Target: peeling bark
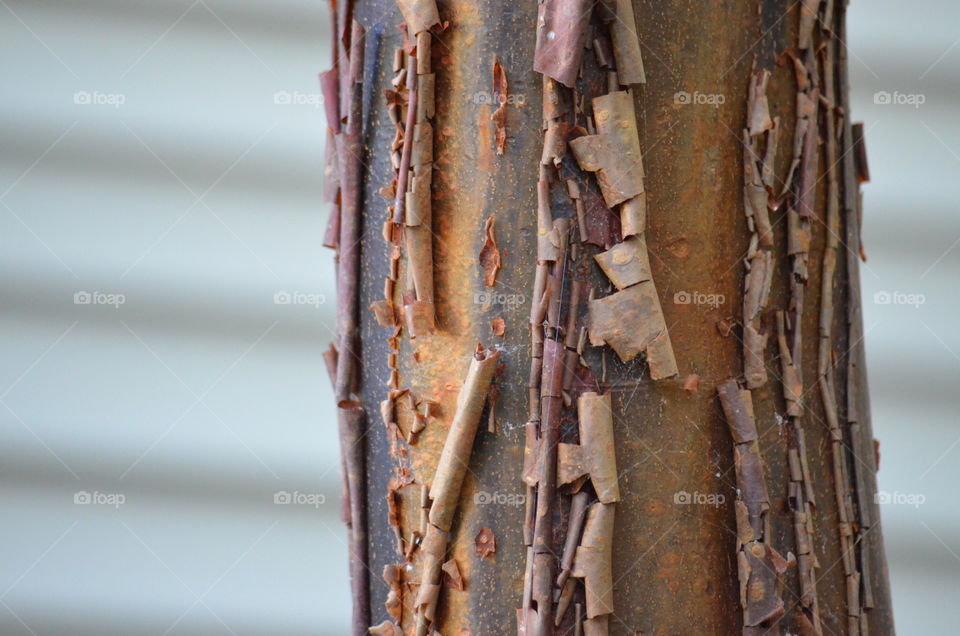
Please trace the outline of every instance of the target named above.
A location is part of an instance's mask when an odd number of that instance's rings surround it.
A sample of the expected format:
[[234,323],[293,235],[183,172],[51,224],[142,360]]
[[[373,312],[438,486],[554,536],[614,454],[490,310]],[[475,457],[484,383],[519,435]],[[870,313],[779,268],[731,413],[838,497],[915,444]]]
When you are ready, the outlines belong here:
[[[425,636],[435,619],[440,589],[439,583],[440,571],[444,566],[448,536],[459,500],[460,493],[487,393],[499,360],[499,352],[486,350],[479,345],[457,400],[457,409],[444,445],[429,493],[432,502],[428,517],[429,521],[422,549],[422,576],[415,603],[417,617],[416,632],[418,636]],[[448,573],[457,566],[447,566]],[[459,569],[455,574],[459,579]]]
[[505,151],[507,135],[506,126],[507,105],[509,100],[507,76],[504,68],[497,57],[494,58],[492,83],[493,89],[493,102],[499,106],[490,117],[495,126],[495,147],[498,155],[503,155]]
[[[358,296],[352,327],[347,313],[326,363],[334,369],[344,441],[345,511],[352,543],[362,535],[367,553],[350,561],[380,574],[352,581],[358,613],[353,634],[588,634],[721,633],[893,633],[877,511],[873,502],[876,466],[865,384],[857,271],[862,207],[858,185],[868,177],[862,132],[849,121],[841,2],[826,0],[785,3],[728,4],[706,11],[692,0],[507,3],[502,0],[337,0],[335,70],[320,78],[334,148],[358,133],[360,172],[349,152],[327,154],[324,199],[333,207],[324,243],[338,248],[342,297]],[[453,431],[469,349],[492,334],[503,368],[480,400],[469,444]],[[740,399],[746,386],[751,406],[725,410],[712,403],[717,378],[732,378]],[[737,308],[668,302],[681,290],[721,294]],[[727,95],[721,108],[678,104],[675,94],[695,90]],[[679,505],[674,492],[724,493],[730,506]],[[350,277],[353,252],[341,238],[354,233],[363,251],[358,280]],[[353,18],[367,27],[365,55],[354,54]],[[447,454],[470,466],[459,477]],[[361,116],[350,121],[359,92]]]
[[781,634],[779,620],[785,612],[781,591],[782,587],[781,575],[785,573],[789,562],[794,559],[791,553],[786,560],[771,546],[770,509],[770,503],[763,462],[757,440],[758,436],[750,391],[739,387],[734,379],[718,386],[718,393],[734,443],[734,462],[738,492],[735,504],[736,514],[738,575],[740,586],[740,603],[743,609],[743,635],[748,636],[763,634]]

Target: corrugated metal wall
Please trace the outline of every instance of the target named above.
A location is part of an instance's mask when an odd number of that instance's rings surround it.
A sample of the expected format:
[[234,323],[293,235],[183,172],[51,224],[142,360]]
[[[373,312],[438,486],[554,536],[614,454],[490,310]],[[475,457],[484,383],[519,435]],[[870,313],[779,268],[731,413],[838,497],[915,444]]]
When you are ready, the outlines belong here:
[[[0,283],[3,356],[0,371],[0,634],[344,634],[348,613],[344,534],[338,519],[339,470],[330,395],[320,355],[333,325],[331,257],[320,245],[326,211],[319,208],[323,131],[314,74],[327,66],[328,31],[323,3],[303,0],[62,1],[1,0],[0,126]],[[855,118],[867,123],[873,182],[866,187],[865,243],[871,259],[863,269],[868,349],[876,431],[882,442],[881,489],[891,495],[884,517],[898,621],[902,634],[947,633],[960,619],[960,513],[951,490],[960,479],[960,430],[956,418],[960,339],[955,328],[960,219],[953,210],[960,190],[960,125],[957,121],[960,6],[947,0],[923,3],[859,0],[851,9]],[[886,291],[892,303],[873,303],[874,293]],[[919,107],[904,102],[903,95],[923,95]],[[298,503],[274,504],[288,492]]]

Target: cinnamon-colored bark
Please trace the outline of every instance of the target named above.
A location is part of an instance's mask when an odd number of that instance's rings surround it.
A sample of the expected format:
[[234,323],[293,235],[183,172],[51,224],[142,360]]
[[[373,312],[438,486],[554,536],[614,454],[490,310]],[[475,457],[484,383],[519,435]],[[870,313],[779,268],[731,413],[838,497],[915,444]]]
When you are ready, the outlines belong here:
[[[346,309],[338,342],[337,394],[344,408],[363,408],[366,425],[344,427],[345,442],[361,439],[362,457],[344,455],[352,525],[366,520],[364,578],[357,614],[386,634],[411,633],[419,623],[443,634],[510,634],[521,624],[546,634],[725,634],[773,626],[781,633],[893,634],[893,625],[878,508],[862,338],[858,269],[861,183],[867,174],[861,128],[854,127],[848,101],[843,0],[705,3],[695,0],[518,3],[506,0],[337,0],[338,40],[356,17],[367,34],[359,84],[350,81],[351,57],[341,44],[339,74],[323,81],[342,121],[330,128],[363,158],[359,175],[350,172],[348,148],[328,171],[340,177],[338,224],[341,298],[356,308],[356,335]],[[454,433],[458,395],[479,341],[500,351],[493,406],[484,402],[469,450]],[[465,466],[440,499],[423,497],[424,488],[449,474],[448,440]],[[737,391],[749,386],[750,412],[722,408],[717,389],[733,377]],[[609,403],[613,443],[596,443],[607,422],[582,417],[598,399]],[[509,101],[489,100],[493,59],[509,82]],[[364,86],[359,130],[350,126],[351,88]],[[402,67],[421,78],[411,93],[390,81]],[[424,121],[420,137],[405,122],[411,96],[431,95],[432,107],[413,102],[413,128]],[[683,94],[724,95],[720,105],[682,99]],[[619,17],[632,7],[638,47],[630,40],[633,24]],[[611,452],[618,471],[612,483],[604,460]],[[411,227],[430,233],[411,245]],[[408,168],[402,198],[395,181]],[[484,230],[495,216],[495,238]]]

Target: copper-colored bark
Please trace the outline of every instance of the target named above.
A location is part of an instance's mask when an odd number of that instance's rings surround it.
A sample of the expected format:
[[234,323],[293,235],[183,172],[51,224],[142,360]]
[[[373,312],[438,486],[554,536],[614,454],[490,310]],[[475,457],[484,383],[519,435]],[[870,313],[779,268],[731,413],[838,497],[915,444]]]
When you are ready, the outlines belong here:
[[[359,312],[357,396],[372,420],[391,382],[436,405],[429,419],[421,420],[399,399],[394,417],[401,439],[375,420],[365,441],[369,566],[374,573],[409,557],[413,570],[403,574],[405,631],[415,628],[414,604],[428,553],[441,565],[454,558],[467,590],[423,588],[424,597],[437,599],[432,624],[442,634],[513,634],[524,593],[544,595],[583,585],[573,573],[604,576],[590,555],[580,565],[562,559],[576,496],[558,488],[552,507],[544,569],[552,574],[542,590],[532,589],[537,501],[521,479],[533,410],[556,419],[556,442],[583,446],[574,420],[576,396],[588,392],[609,393],[621,496],[616,505],[609,561],[614,614],[597,613],[598,598],[571,591],[558,633],[573,633],[579,606],[580,633],[634,634],[735,633],[744,627],[735,546],[737,519],[734,442],[715,394],[719,382],[743,372],[744,256],[751,246],[745,206],[743,129],[765,129],[767,122],[748,117],[748,97],[758,69],[770,72],[765,92],[772,122],[779,117],[779,153],[753,161],[767,192],[785,206],[769,214],[771,243],[761,217],[753,216],[773,265],[769,296],[756,317],[768,338],[761,348],[768,381],[751,395],[757,435],[739,455],[743,470],[751,469],[754,447],[764,459],[770,546],[797,555],[797,565],[783,574],[781,631],[811,633],[805,602],[813,576],[823,633],[848,633],[851,598],[873,634],[893,634],[878,511],[873,503],[875,468],[862,354],[857,261],[861,212],[857,191],[865,169],[850,119],[842,44],[835,46],[836,90],[837,189],[828,188],[825,103],[798,100],[798,68],[823,68],[820,19],[810,24],[811,57],[800,44],[801,8],[779,0],[756,2],[705,5],[699,0],[632,3],[647,81],[628,90],[643,162],[643,196],[605,202],[595,175],[561,154],[566,142],[605,132],[586,118],[591,100],[629,84],[599,14],[584,33],[577,65],[559,64],[563,81],[580,82],[579,104],[571,98],[540,108],[543,87],[534,71],[538,4],[494,0],[446,0],[438,4],[433,45],[432,264],[437,330],[411,339],[402,319],[397,333],[385,330],[365,308]],[[382,34],[363,75],[375,86],[364,105],[360,308],[383,299],[384,278],[394,275],[399,306],[410,262],[406,244],[382,240],[388,205],[376,192],[392,184],[394,130],[386,95],[394,50],[403,44],[396,0],[340,0],[369,31]],[[496,317],[510,326],[497,341],[504,367],[496,403],[497,433],[479,430],[442,555],[422,523],[421,486],[432,482],[456,407],[456,387],[470,362],[462,354],[488,335]],[[592,348],[585,337],[592,290],[594,304],[645,284],[637,271],[620,281],[606,275],[593,257],[640,233],[648,251],[650,276],[673,350],[677,377],[652,382],[643,355],[625,364],[608,346]],[[469,97],[489,90],[493,55],[526,105],[506,104],[509,142],[497,156],[491,104]],[[821,326],[830,332],[832,386],[847,483],[837,482],[831,450],[833,440],[820,390]],[[414,484],[394,491],[395,514],[408,556],[398,555],[384,495],[399,462],[390,449],[404,452]],[[496,214],[500,268],[493,287],[487,288],[476,258],[485,244],[484,221]],[[563,236],[579,236],[583,272],[568,267],[558,280],[548,263],[560,257]],[[391,589],[375,575],[368,584],[371,625],[393,618],[384,607]],[[856,549],[843,560],[838,490],[849,492]],[[837,264],[825,269],[829,199],[839,201]],[[676,92],[724,93],[723,107],[676,103]],[[718,506],[675,503],[680,492],[724,495]],[[723,296],[718,306],[672,301],[682,291]],[[835,280],[832,315],[822,316],[824,271]],[[835,10],[838,44],[842,42],[842,2],[815,3],[814,14]],[[484,527],[496,538],[496,552],[478,557],[476,539]],[[531,338],[528,321],[560,330],[558,340]],[[799,258],[805,278],[802,295],[791,305],[795,261]],[[798,112],[811,120],[798,138],[798,163],[790,177]],[[777,311],[784,312],[786,376],[777,335]],[[802,427],[777,422],[789,413],[782,380],[791,388],[790,416],[804,418]],[[637,190],[635,183],[606,183],[621,196]],[[581,127],[541,127],[552,115]],[[791,49],[798,61],[775,66],[772,60]],[[595,493],[588,477],[564,487]],[[700,391],[684,390],[684,377],[699,375]],[[509,503],[482,503],[481,493],[496,494]],[[814,533],[805,513],[816,496]],[[755,68],[751,47],[764,31]],[[546,191],[538,224],[537,187]],[[579,280],[579,308],[573,312],[574,280]],[[844,572],[850,564],[861,577],[859,585]],[[567,220],[571,229],[559,232],[554,220]],[[743,519],[750,520],[752,502],[744,501]],[[797,211],[789,223],[781,214],[791,206]]]

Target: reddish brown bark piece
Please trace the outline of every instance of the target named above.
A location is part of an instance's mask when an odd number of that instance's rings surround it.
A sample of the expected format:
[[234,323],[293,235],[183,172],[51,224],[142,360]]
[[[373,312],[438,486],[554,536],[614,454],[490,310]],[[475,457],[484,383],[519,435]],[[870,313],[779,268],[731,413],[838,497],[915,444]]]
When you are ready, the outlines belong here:
[[430,523],[444,530],[449,531],[463,481],[480,418],[491,382],[499,361],[500,351],[478,349],[459,393],[456,412],[442,451],[430,490],[430,496],[433,502],[430,512]]
[[763,319],[767,306],[774,272],[773,233],[770,217],[774,163],[776,156],[779,118],[771,120],[766,90],[771,75],[766,69],[759,69],[751,75],[747,104],[747,122],[742,134],[744,185],[744,208],[749,228],[752,234],[745,264],[747,271],[743,301],[743,335],[744,375],[748,389],[757,389],[766,384],[768,377],[765,357],[768,335],[764,327]]
[[683,385],[683,390],[693,393],[697,393],[699,391],[700,383],[700,376],[697,374],[688,374],[685,379]]
[[405,195],[406,207],[405,223],[409,226],[431,225],[431,209],[432,205],[431,196],[431,172],[425,172],[421,175],[415,175],[410,181],[410,186]]
[[868,162],[868,156],[865,143],[864,123],[854,123],[851,128],[853,140],[854,158],[857,179],[860,183],[869,182],[870,176]]
[[409,33],[414,35],[427,30],[440,23],[436,0],[396,0],[408,29]]
[[587,0],[544,0],[539,4],[534,59],[534,70],[552,78],[569,87],[573,87],[577,79],[589,21],[594,2]]
[[324,184],[324,201],[331,203],[331,209],[326,228],[323,241],[324,246],[336,250],[339,244],[340,222],[340,185],[339,162],[336,143],[336,135],[341,132],[341,124],[339,112],[339,69],[335,67],[319,75],[328,128],[327,140],[325,151],[323,180]]
[[476,555],[481,558],[483,558],[496,552],[496,538],[493,532],[488,528],[482,528],[475,538],[475,545]]
[[[339,49],[335,62],[339,84],[340,102],[337,107],[337,114],[345,123],[335,136],[338,161],[339,189],[337,300],[337,362],[335,387],[342,460],[345,476],[345,491],[350,508],[349,549],[350,576],[353,599],[352,633],[356,635],[362,634],[370,624],[369,577],[368,558],[364,435],[365,411],[356,403],[354,392],[358,382],[357,374],[360,288],[360,264],[359,239],[361,231],[363,165],[361,159],[362,137],[362,97],[364,42],[364,29],[357,20],[349,20],[345,13],[335,15],[344,36],[349,32],[349,54]],[[333,114],[332,107],[328,105],[328,113]]]
[[439,583],[442,572],[442,565],[447,545],[447,533],[441,530],[434,525],[428,523],[426,536],[423,541],[421,548],[422,558],[422,567],[421,582],[414,601],[414,607],[417,613],[417,633],[422,635],[427,633],[429,626],[434,620],[440,589]]
[[385,620],[378,625],[369,628],[369,634],[377,636],[404,636],[402,629],[394,622]]
[[744,373],[748,388],[755,389],[764,385],[767,380],[767,371],[764,359],[764,352],[769,338],[762,325],[763,311],[766,307],[773,278],[773,258],[770,250],[757,251],[749,261],[750,267],[746,277],[743,304],[743,333]]
[[435,326],[434,309],[433,302],[417,300],[405,305],[404,310],[406,325],[412,338],[420,334],[427,333],[433,330]]
[[549,184],[544,178],[538,182],[538,245],[537,258],[538,262],[556,262],[560,257],[560,246],[563,240],[557,222],[552,219],[552,212],[549,206]]
[[646,352],[652,378],[656,380],[678,375],[678,369],[656,289],[651,281],[645,281],[601,299],[589,301],[589,330],[590,342],[595,346],[609,344],[624,362],[631,360],[639,353]]
[[[417,121],[423,121],[426,119],[433,119],[435,115],[435,74],[431,73],[426,73],[417,76],[418,83],[417,116]],[[421,60],[418,59],[418,65]]]
[[736,324],[736,319],[732,316],[728,316],[716,322],[716,326],[718,331],[722,337],[728,337],[731,335]]
[[394,222],[400,224],[405,223],[406,213],[406,194],[414,145],[416,140],[418,101],[418,80],[413,68],[414,61],[408,55],[405,74],[408,101],[407,116],[403,130],[402,147],[398,169],[397,182],[394,210]]
[[605,252],[596,255],[595,260],[606,275],[617,288],[621,290],[640,282],[651,280],[651,271],[645,238],[642,234],[631,237],[624,241],[615,245]]
[[457,401],[457,409],[441,454],[429,493],[433,501],[428,516],[427,532],[422,545],[423,560],[421,583],[415,602],[417,613],[417,634],[424,635],[434,620],[439,593],[439,581],[446,551],[448,533],[451,527],[482,411],[493,376],[498,366],[499,352],[485,349],[478,344]]
[[736,381],[731,379],[719,385],[717,389],[726,421],[734,440],[738,444],[751,442],[757,439],[758,435],[755,422],[750,391],[740,388]]
[[762,517],[769,506],[769,495],[766,489],[763,464],[759,449],[759,444],[755,441],[739,444],[734,447],[734,461],[737,477],[737,483],[741,499],[747,506],[750,517],[751,524],[757,534],[762,534]]
[[[583,628],[583,636],[607,636],[609,633],[609,615],[607,614],[584,620],[582,624]],[[580,607],[578,603],[578,608]]]
[[335,386],[338,354],[334,344],[330,343],[327,350],[324,351],[322,355],[329,378],[331,382],[331,386]]
[[767,130],[773,128],[773,122],[770,116],[769,106],[766,91],[770,76],[769,71],[761,69],[755,73],[751,79],[748,101],[748,129],[750,136],[756,136]]
[[346,486],[345,490],[350,510],[349,544],[351,589],[355,604],[353,622],[353,632],[357,633],[369,624],[369,599],[368,592],[369,572],[367,564],[367,511],[365,503],[366,499],[366,458],[363,450],[363,443],[365,428],[365,412],[361,407],[338,408],[338,422]]
[[785,613],[783,601],[778,592],[779,578],[786,570],[786,562],[773,548],[755,540],[744,546],[740,554],[741,583],[746,578],[746,584],[740,589],[743,596],[745,635],[748,627],[756,627],[770,624]]
[[[800,607],[816,635],[821,633],[816,587],[815,568],[819,567],[815,552],[814,519],[815,511],[814,490],[807,464],[805,450],[802,360],[803,349],[804,299],[808,277],[811,230],[810,218],[816,201],[816,185],[823,177],[818,176],[821,134],[819,129],[820,119],[821,86],[813,44],[812,26],[816,23],[820,0],[804,0],[801,10],[799,41],[800,54],[789,53],[797,83],[796,112],[792,162],[786,181],[785,193],[790,192],[787,214],[787,248],[791,259],[790,298],[787,312],[777,312],[778,345],[781,361],[783,391],[792,430],[788,443],[788,457],[791,474],[788,501],[793,518],[799,566],[798,578],[801,592]],[[832,108],[833,80],[831,76],[827,82],[825,129],[828,217],[835,219],[836,202],[839,197],[834,170],[837,163],[835,131]],[[841,529],[840,545],[846,574],[851,571],[852,552],[847,549],[848,532],[843,529],[848,518],[844,504],[840,503],[838,513]],[[821,291],[821,313],[831,306],[832,284],[825,293]],[[838,502],[844,489],[841,477],[834,475]],[[829,245],[840,229],[828,227],[825,233]],[[830,30],[826,24],[832,20],[832,10],[823,15],[825,32]],[[824,252],[823,266],[829,266],[831,251],[828,247]],[[837,420],[829,405],[825,409],[828,420]],[[828,59],[832,54],[829,45],[820,49]],[[822,323],[818,333],[822,349],[824,333]],[[822,373],[818,368],[818,384],[823,388]],[[824,68],[832,74],[832,60]],[[858,636],[855,629],[849,631],[850,636]]]
[[500,337],[504,336],[505,332],[505,322],[502,317],[498,317],[491,321],[491,330],[494,335]]
[[615,506],[601,503],[596,503],[589,507],[580,545],[577,549],[572,572],[572,577],[583,578],[586,592],[587,617],[592,618],[614,612],[613,596],[612,555]]
[[454,559],[450,559],[442,565],[442,570],[446,575],[446,579],[449,583],[450,587],[455,590],[461,591],[465,590],[464,581],[458,566]]
[[802,0],[800,14],[799,41],[798,45],[800,49],[809,49],[813,44],[813,30],[822,0]]
[[616,70],[620,85],[641,84],[645,83],[645,75],[637,29],[633,4],[632,0],[606,0],[607,4],[615,4],[615,14],[610,27],[610,32],[613,45],[613,52],[616,62]]
[[397,130],[393,145],[392,162],[397,171],[392,218],[392,234],[385,233],[385,238],[394,245],[391,257],[391,281],[399,278],[400,246],[405,245],[408,262],[408,274],[404,297],[403,318],[412,339],[435,329],[435,319],[433,299],[434,293],[432,208],[433,148],[434,135],[431,120],[435,113],[435,91],[436,77],[431,71],[432,36],[427,30],[439,21],[434,0],[410,0],[399,4],[409,26],[406,36],[415,35],[416,45],[412,53],[400,49],[395,55],[394,66],[399,70],[392,83],[397,87],[405,83],[407,108],[405,124],[401,127],[402,92],[387,90],[387,105]]
[[621,236],[620,218],[609,209],[594,183],[579,167],[573,156],[566,155],[559,166],[561,177],[568,183],[568,191],[576,191],[576,199],[581,241],[605,248],[617,243]]
[[[565,588],[567,580],[571,573],[576,552],[587,513],[587,505],[590,497],[586,491],[581,491],[573,496],[569,510],[567,531],[561,563],[561,571],[557,580],[557,587]],[[558,611],[558,620],[562,613]]]
[[371,304],[370,307],[374,314],[375,319],[380,326],[385,327],[395,326],[397,324],[394,306],[392,302],[385,300],[378,300]]
[[339,69],[336,67],[319,74],[319,81],[324,101],[324,107],[325,115],[328,127],[335,133],[340,132],[341,126],[339,110]]
[[577,403],[581,442],[580,445],[560,443],[558,451],[558,485],[570,484],[585,475],[589,476],[599,499],[603,503],[612,503],[620,500],[616,462],[611,399],[610,394],[583,393]]
[[803,93],[798,94],[798,129],[803,123],[807,123],[802,138],[802,153],[800,165],[800,173],[797,185],[796,208],[799,215],[805,219],[813,214],[815,204],[819,156],[818,147],[819,139],[818,120],[818,109],[820,97],[819,88],[813,88],[808,95]]
[[573,598],[577,586],[575,579],[567,579],[565,583],[561,586],[559,598],[558,597],[554,621],[554,626],[559,627],[562,622],[568,608]]
[[495,56],[493,67],[493,93],[494,103],[498,105],[496,110],[491,115],[491,119],[495,126],[495,147],[498,155],[504,155],[507,134],[506,131],[506,121],[508,97],[508,83],[506,73],[504,68],[501,64],[498,57]]
[[787,414],[792,417],[797,418],[803,415],[802,399],[803,395],[803,387],[800,372],[792,356],[787,340],[785,329],[785,317],[784,312],[777,312],[778,334],[778,344],[780,353],[783,385]]
[[389,564],[384,567],[383,578],[390,588],[385,604],[388,613],[396,622],[402,622],[402,613],[403,609],[402,604],[402,567],[397,565],[391,565]]
[[[340,221],[340,216],[341,212],[339,204],[334,203],[331,207],[331,211],[324,234],[323,246],[332,249],[337,249],[339,245]],[[339,180],[338,171],[329,167],[330,163],[336,164],[337,160],[334,152],[328,160],[328,167],[325,168],[324,175],[327,184],[331,180]],[[339,192],[339,185],[334,188],[336,192],[333,196],[335,202]],[[335,141],[332,137],[328,147],[335,147]]]
[[642,159],[632,96],[623,90],[593,98],[594,115],[598,134],[579,137],[570,141],[570,147],[581,168],[596,173],[607,206],[614,206],[644,192]]
[[743,137],[744,151],[744,201],[745,211],[751,230],[755,230],[759,245],[765,248],[771,248],[773,244],[772,228],[769,213],[769,203],[770,195],[762,179],[762,171],[766,164],[760,167],[761,160],[758,154],[758,147],[753,137],[744,129]]
[[416,123],[414,130],[414,135],[410,163],[414,167],[424,166],[433,162],[433,129],[429,121],[424,120]]
[[741,388],[735,380],[731,379],[719,385],[717,391],[734,443],[734,463],[737,485],[736,516],[738,577],[740,585],[740,602],[743,612],[743,635],[780,634],[776,621],[786,612],[780,593],[782,585],[781,576],[786,570],[788,563],[769,543],[767,515],[770,509],[750,390]]
[[[361,183],[363,166],[362,162],[361,115],[362,96],[361,92],[362,72],[356,68],[357,60],[351,60],[351,69],[349,99],[349,113],[346,127],[337,137],[337,147],[341,182],[340,186],[342,202],[340,221],[339,256],[337,295],[338,350],[343,354],[339,357],[336,390],[337,406],[351,406],[356,361],[358,357],[355,348],[358,331],[360,258],[359,243],[362,203]],[[359,44],[363,38],[363,27],[354,20],[352,39],[356,44],[351,52],[362,63],[363,48]]]
[[486,221],[484,230],[485,236],[485,240],[484,245],[479,254],[479,262],[484,272],[484,281],[486,286],[490,287],[494,286],[501,262],[500,253],[496,242],[494,233],[495,221],[495,216],[489,216]]
[[645,194],[640,194],[622,203],[620,207],[620,223],[622,227],[621,236],[625,238],[644,232],[646,217],[646,203]]

